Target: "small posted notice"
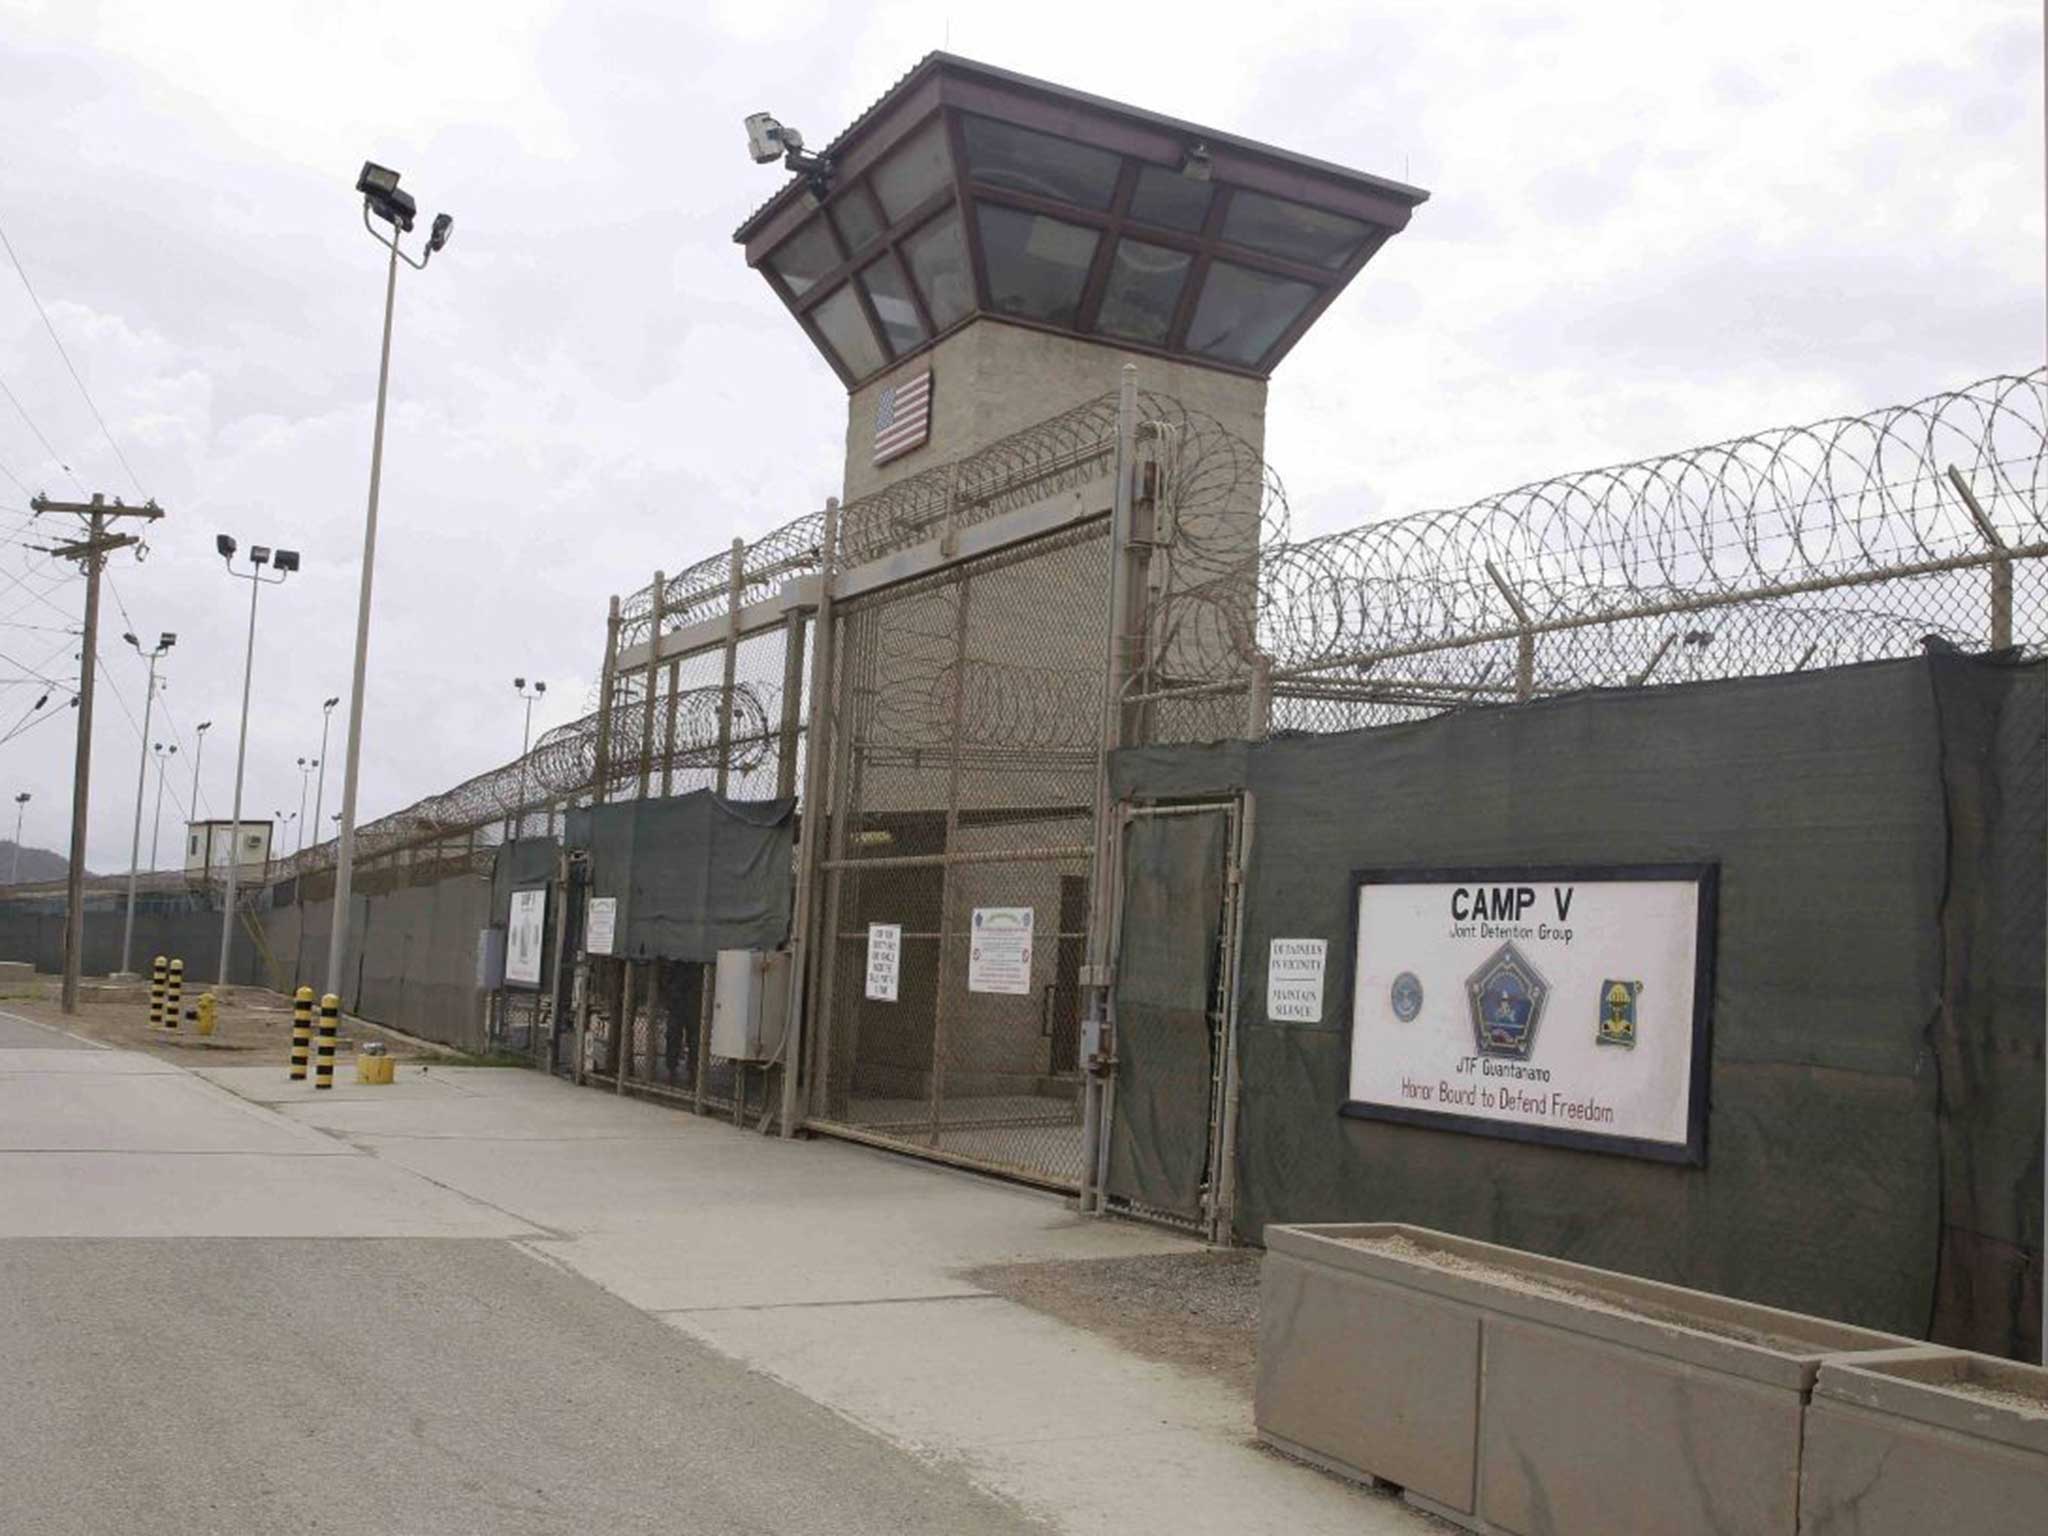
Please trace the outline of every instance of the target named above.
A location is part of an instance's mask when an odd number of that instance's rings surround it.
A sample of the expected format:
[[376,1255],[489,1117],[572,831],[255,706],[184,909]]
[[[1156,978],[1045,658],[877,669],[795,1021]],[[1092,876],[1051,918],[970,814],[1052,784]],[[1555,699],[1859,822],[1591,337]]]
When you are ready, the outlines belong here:
[[616,897],[593,897],[588,900],[585,934],[585,953],[595,955],[611,955],[614,951],[618,901]]
[[865,996],[869,1000],[891,1002],[898,1001],[902,931],[899,924],[869,924],[867,944]]
[[1030,907],[973,908],[968,981],[969,992],[1027,996],[1031,991],[1032,951],[1035,911]]
[[1275,938],[1270,942],[1267,993],[1267,1014],[1270,1021],[1315,1024],[1322,1023],[1327,940],[1307,938]]

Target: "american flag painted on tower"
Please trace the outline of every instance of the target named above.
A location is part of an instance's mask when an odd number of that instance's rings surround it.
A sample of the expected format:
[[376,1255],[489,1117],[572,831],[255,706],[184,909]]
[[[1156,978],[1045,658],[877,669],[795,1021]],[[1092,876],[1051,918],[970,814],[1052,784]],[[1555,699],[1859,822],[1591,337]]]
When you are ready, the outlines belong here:
[[890,385],[881,392],[877,408],[872,464],[878,466],[925,444],[929,437],[933,375],[928,370]]

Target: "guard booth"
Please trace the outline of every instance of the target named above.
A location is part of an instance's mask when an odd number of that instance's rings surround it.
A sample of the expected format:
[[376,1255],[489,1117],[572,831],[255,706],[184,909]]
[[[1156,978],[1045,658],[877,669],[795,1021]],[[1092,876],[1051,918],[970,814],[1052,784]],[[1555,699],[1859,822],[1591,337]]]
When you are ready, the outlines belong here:
[[[1140,707],[1105,713],[1105,689],[1243,670],[1262,524],[1274,506],[1261,461],[1268,378],[1424,198],[1420,189],[942,53],[929,55],[823,150],[792,157],[799,173],[737,229],[746,258],[847,388],[844,497],[823,531],[796,912],[806,1054],[799,1112],[812,1127],[1071,1190],[1100,1162],[1117,1200],[1197,1225],[1218,1220],[1223,978],[1126,1008],[1146,1015],[1116,1067],[1123,1128],[1107,1139],[1085,1135],[1083,1012],[1104,971],[1088,958],[1118,910],[1096,876],[1126,839],[1122,817],[1099,817],[1104,745],[1135,741],[1156,725]],[[1225,902],[1186,908],[1137,884],[1182,921],[1160,957],[1224,952]],[[1218,883],[1243,830],[1235,804],[1157,834],[1215,843]],[[1122,542],[1111,536],[1120,470],[1132,505]],[[1170,1122],[1175,1149],[1167,1169],[1143,1139]],[[670,650],[659,635],[632,655],[652,670]]]

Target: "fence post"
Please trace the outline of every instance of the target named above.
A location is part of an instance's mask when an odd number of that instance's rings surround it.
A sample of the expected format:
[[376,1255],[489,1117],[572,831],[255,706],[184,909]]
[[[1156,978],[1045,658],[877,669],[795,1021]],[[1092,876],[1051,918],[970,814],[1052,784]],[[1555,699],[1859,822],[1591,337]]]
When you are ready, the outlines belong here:
[[638,788],[638,798],[647,799],[650,790],[659,677],[658,654],[665,607],[665,574],[657,569],[653,576],[652,600],[647,663],[644,669],[645,693],[642,702],[642,722]]
[[[805,779],[800,807],[797,889],[791,939],[790,994],[786,1011],[780,1133],[785,1139],[795,1136],[800,1066],[804,1046],[811,1047],[809,1071],[812,1086],[823,1079],[824,1063],[818,1052],[823,1029],[805,1030],[806,971],[812,955],[811,935],[822,844],[828,819],[825,803],[829,780],[826,767],[829,748],[824,701],[830,689],[835,644],[832,588],[835,575],[839,504],[836,498],[826,499],[821,538],[819,596],[812,620],[810,706],[806,734]],[[790,741],[789,756],[793,776],[796,743]],[[792,626],[800,626],[800,613],[792,611]],[[820,952],[831,954],[829,939]]]
[[744,575],[745,542],[736,536],[732,542],[729,565],[728,630],[725,646],[718,721],[718,757],[716,789],[721,797],[728,792],[732,741],[732,716]]
[[1534,683],[1535,638],[1529,615],[1516,593],[1489,558],[1484,567],[1489,577],[1508,605],[1519,628],[1517,640],[1516,702],[1527,702],[1533,697]]
[[1254,741],[1264,740],[1270,733],[1271,721],[1272,657],[1261,650],[1253,655],[1247,693],[1247,709],[1246,732],[1247,738]]
[[1086,962],[1082,976],[1086,1007],[1083,1043],[1094,1049],[1083,1053],[1084,1086],[1082,1163],[1078,1209],[1084,1214],[1100,1214],[1104,1195],[1097,1171],[1108,1143],[1109,1083],[1115,1068],[1111,1017],[1109,931],[1117,842],[1116,820],[1109,785],[1109,756],[1121,743],[1127,658],[1125,647],[1131,601],[1132,484],[1136,462],[1137,375],[1135,365],[1125,364],[1120,374],[1113,498],[1108,554],[1109,640],[1105,659],[1103,713],[1095,784],[1094,831]]
[[967,681],[968,639],[973,579],[963,575],[955,585],[956,599],[953,690],[947,731],[950,753],[944,842],[941,847],[946,861],[941,867],[938,961],[930,1078],[929,1144],[936,1149],[940,1143],[945,1075],[945,1058],[954,1007],[952,990],[947,984],[948,956],[955,926],[954,912],[957,898],[953,858],[958,852],[963,720]]
[[673,772],[677,744],[680,683],[680,658],[670,660],[667,670],[668,707],[664,720],[664,736],[661,769],[661,796],[666,799],[672,792]]
[[620,617],[620,600],[615,594],[609,601],[605,648],[600,681],[599,716],[596,731],[593,756],[592,804],[603,803],[607,798],[607,783],[610,772],[613,703],[616,686],[616,659]]
[[[2010,648],[2012,641],[2012,562],[2008,557],[1994,561],[1990,569],[1990,650],[2001,651]],[[1983,538],[1994,551],[2005,551],[2008,546],[1984,510],[1957,466],[1950,464],[1947,474]]]
[[634,992],[634,967],[630,958],[618,961],[620,973],[619,984],[615,994],[616,1006],[614,1010],[614,1046],[616,1071],[615,1092],[622,1094],[627,1076],[633,1038],[633,1019],[636,1003]]

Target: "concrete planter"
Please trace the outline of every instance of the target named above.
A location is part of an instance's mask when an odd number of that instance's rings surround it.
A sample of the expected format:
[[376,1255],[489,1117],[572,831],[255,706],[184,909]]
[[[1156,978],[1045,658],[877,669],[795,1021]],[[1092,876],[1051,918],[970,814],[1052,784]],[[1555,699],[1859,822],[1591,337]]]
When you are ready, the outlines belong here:
[[1806,1418],[1800,1531],[1806,1536],[1915,1536],[1938,1531],[1968,1532],[1972,1536],[2039,1536],[2048,1529],[2048,1370],[1987,1357],[1931,1348],[1915,1348],[1824,1364]]
[[1802,1416],[1823,1360],[1840,1353],[1895,1349],[1912,1341],[1417,1228],[1384,1224],[1268,1227],[1263,1271],[1256,1418],[1262,1439],[1344,1474],[1400,1485],[1410,1501],[1477,1531],[1525,1536],[1740,1536],[1797,1532]]

